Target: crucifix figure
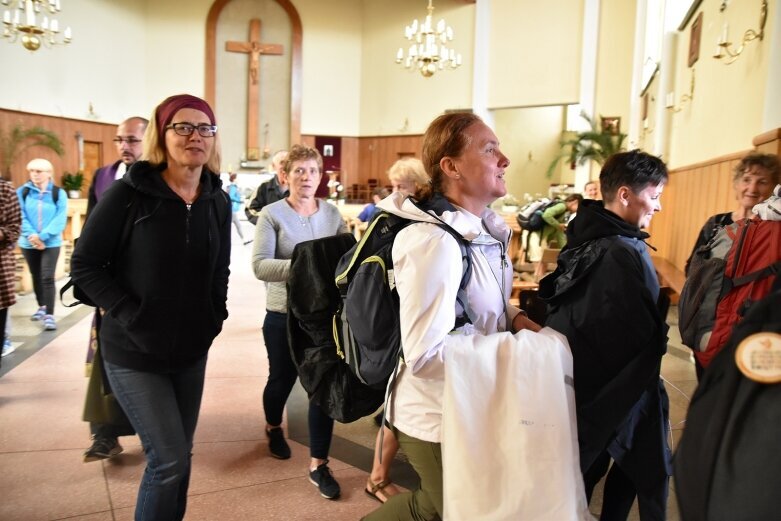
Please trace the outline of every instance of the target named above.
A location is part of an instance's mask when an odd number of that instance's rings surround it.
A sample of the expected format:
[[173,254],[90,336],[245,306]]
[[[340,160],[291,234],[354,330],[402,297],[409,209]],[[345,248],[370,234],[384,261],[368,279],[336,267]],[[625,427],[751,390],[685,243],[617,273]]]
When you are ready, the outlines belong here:
[[257,122],[259,114],[259,60],[261,54],[278,55],[283,55],[283,47],[279,44],[265,44],[260,42],[260,33],[261,21],[253,18],[250,22],[250,41],[246,42],[226,41],[226,51],[233,52],[238,52],[250,54],[250,59],[248,85],[247,148],[247,160],[256,160],[260,159],[260,150],[258,144],[258,126]]

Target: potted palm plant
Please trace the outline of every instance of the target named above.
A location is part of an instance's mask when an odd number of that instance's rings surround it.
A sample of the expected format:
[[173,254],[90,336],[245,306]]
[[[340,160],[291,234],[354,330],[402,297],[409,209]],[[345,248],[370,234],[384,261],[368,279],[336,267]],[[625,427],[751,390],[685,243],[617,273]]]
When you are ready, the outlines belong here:
[[604,164],[608,157],[616,153],[624,150],[624,145],[627,135],[608,128],[599,127],[587,114],[581,112],[581,116],[589,123],[590,129],[572,134],[570,133],[560,141],[561,152],[549,166],[546,174],[548,178],[552,177],[553,172],[562,159],[567,158],[570,165],[574,169],[576,165],[582,165],[591,160],[597,162],[600,166]]
[[73,174],[66,172],[62,175],[62,186],[67,192],[69,198],[76,199],[81,197],[81,190],[84,181],[84,177],[82,172],[79,171]]

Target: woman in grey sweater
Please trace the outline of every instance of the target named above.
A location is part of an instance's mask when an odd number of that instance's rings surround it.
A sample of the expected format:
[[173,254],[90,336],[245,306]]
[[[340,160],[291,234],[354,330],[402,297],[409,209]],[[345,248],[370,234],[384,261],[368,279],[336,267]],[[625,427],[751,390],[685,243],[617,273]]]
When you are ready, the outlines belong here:
[[[345,223],[336,207],[315,198],[315,193],[320,181],[322,172],[322,157],[316,149],[301,145],[294,145],[281,169],[289,187],[289,195],[284,199],[264,207],[257,222],[252,260],[253,269],[257,278],[266,282],[266,315],[263,326],[263,333],[269,360],[269,376],[263,395],[267,434],[271,455],[280,459],[288,459],[291,455],[281,427],[284,406],[298,376],[290,352],[287,336],[287,283],[293,250],[297,243],[348,232]],[[310,403],[308,415],[310,444],[310,481],[319,488],[320,495],[328,499],[336,499],[341,492],[327,465],[334,422],[316,405]]]

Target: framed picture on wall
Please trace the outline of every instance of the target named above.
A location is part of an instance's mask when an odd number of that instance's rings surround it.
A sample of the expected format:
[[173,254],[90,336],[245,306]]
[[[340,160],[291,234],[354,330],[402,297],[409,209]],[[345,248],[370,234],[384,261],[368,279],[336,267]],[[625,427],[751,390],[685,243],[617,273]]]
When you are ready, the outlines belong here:
[[620,134],[620,117],[601,117],[601,124],[602,130],[611,134]]
[[698,60],[700,51],[700,43],[701,39],[703,14],[701,11],[693,23],[690,32],[690,40],[688,56],[688,67],[692,67]]

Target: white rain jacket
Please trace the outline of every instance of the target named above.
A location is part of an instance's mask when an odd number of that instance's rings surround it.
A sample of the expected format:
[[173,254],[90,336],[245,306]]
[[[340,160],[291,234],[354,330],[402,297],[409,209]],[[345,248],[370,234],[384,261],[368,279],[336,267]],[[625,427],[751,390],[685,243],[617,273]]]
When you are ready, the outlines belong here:
[[454,342],[454,335],[488,335],[508,330],[519,309],[508,304],[512,283],[513,271],[506,252],[511,232],[502,218],[487,208],[480,217],[450,204],[445,208],[436,210],[438,217],[471,243],[469,250],[472,260],[472,274],[466,287],[467,307],[474,322],[452,332],[458,311],[456,297],[463,269],[459,245],[449,233],[436,225],[437,218],[420,210],[400,193],[395,193],[379,203],[379,208],[393,214],[420,222],[406,227],[396,237],[392,251],[395,281],[400,299],[400,321],[404,363],[395,382],[388,412],[391,423],[406,434],[424,441],[437,443],[441,441],[442,400],[444,385],[444,364],[449,343]]

